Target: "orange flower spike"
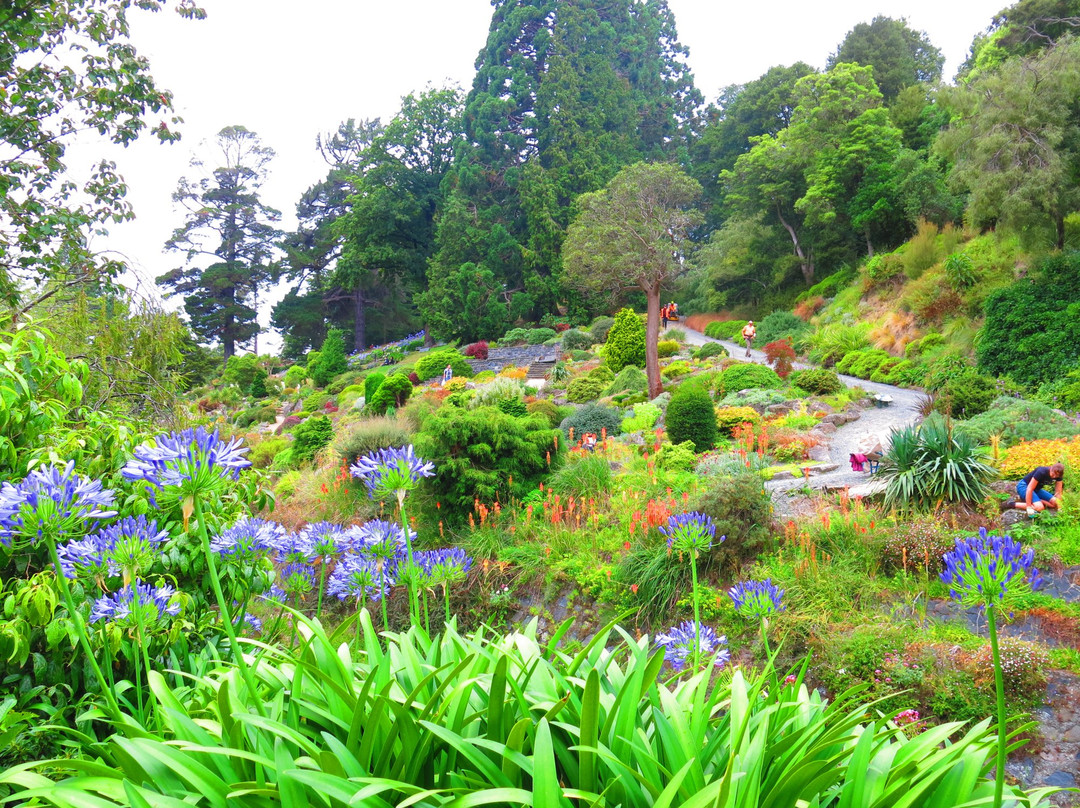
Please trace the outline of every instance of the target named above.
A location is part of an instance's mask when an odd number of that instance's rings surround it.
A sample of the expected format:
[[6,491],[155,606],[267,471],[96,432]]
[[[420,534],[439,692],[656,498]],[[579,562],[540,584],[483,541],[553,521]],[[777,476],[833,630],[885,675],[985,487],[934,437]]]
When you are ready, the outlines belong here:
[[550,556],[552,552],[551,548],[549,546],[544,548],[545,557],[546,556]]
[[443,521],[439,519],[439,533],[441,540],[444,536],[444,528]]
[[441,502],[437,502],[436,504],[437,510],[440,510],[441,512]]
[[472,513],[469,516],[469,523],[471,528],[475,528],[475,521]]
[[623,546],[625,551],[629,551],[631,548],[631,542],[629,541],[625,541]]
[[638,591],[638,583],[637,585],[636,583],[631,585],[631,592],[636,595]]
[[571,444],[574,440],[574,427],[570,427],[568,431],[568,437]]
[[601,439],[606,442],[607,436],[607,431],[606,426],[602,426],[601,433]]

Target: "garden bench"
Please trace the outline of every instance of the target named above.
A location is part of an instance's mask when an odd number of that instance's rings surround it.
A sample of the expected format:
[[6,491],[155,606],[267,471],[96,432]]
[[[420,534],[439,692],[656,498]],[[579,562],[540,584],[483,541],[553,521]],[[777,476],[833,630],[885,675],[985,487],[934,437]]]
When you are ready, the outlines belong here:
[[881,408],[887,407],[891,404],[893,400],[891,396],[879,394],[877,394],[872,397],[876,407]]

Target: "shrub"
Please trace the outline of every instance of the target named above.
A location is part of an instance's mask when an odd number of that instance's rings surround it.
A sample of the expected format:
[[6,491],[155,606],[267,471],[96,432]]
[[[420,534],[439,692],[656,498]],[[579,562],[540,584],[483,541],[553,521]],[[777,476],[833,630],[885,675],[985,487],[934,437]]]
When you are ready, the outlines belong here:
[[460,353],[452,349],[442,349],[430,352],[419,358],[415,365],[414,370],[421,381],[425,381],[442,376],[445,367],[449,364],[455,377],[463,377],[468,378],[473,376],[473,371],[471,365]]
[[345,353],[344,338],[344,332],[340,329],[330,329],[319,351],[317,362],[310,369],[311,378],[318,387],[326,387],[335,377],[348,369],[348,364]]
[[304,418],[297,415],[291,415],[284,418],[282,422],[277,429],[275,433],[279,435],[290,430],[303,422]]
[[715,339],[733,340],[740,335],[742,328],[747,324],[748,320],[728,320],[710,323],[706,327],[705,336]]
[[862,379],[869,379],[882,363],[891,359],[891,355],[886,351],[879,349],[871,349],[864,352],[850,367],[849,374]]
[[614,372],[618,372],[628,365],[643,367],[645,363],[645,326],[641,319],[632,309],[624,308],[617,313],[614,323],[609,331],[605,345],[605,356],[607,364]]
[[487,360],[489,353],[489,347],[487,341],[480,341],[471,344],[466,347],[463,352],[464,356],[480,360]]
[[497,401],[495,405],[501,412],[514,417],[525,417],[528,413],[527,407],[524,401],[520,399],[505,398]]
[[249,427],[252,423],[272,423],[276,420],[277,412],[275,405],[258,405],[242,412],[237,415],[234,422],[241,429]]
[[835,367],[837,374],[851,375],[851,371],[855,364],[861,361],[867,352],[867,349],[861,349],[847,353],[836,363]]
[[782,383],[780,377],[772,369],[765,366],[751,363],[738,363],[730,366],[718,375],[716,383],[718,393],[722,396],[742,390],[755,388],[774,389],[780,387]]
[[647,388],[647,375],[639,368],[631,365],[623,368],[613,379],[604,392],[608,396],[623,392],[645,392]]
[[289,367],[285,372],[284,379],[284,383],[286,387],[298,387],[307,377],[307,369],[302,365],[297,364]]
[[539,399],[526,405],[526,409],[529,414],[539,414],[546,418],[552,428],[557,428],[565,415],[560,408],[551,401],[547,399]]
[[600,316],[595,319],[588,329],[591,335],[593,344],[601,344],[606,342],[609,332],[615,321],[613,317],[605,316]]
[[915,519],[900,522],[893,527],[884,529],[881,540],[882,558],[887,571],[892,572],[920,570],[923,574],[936,575],[943,569],[943,554],[953,549],[955,543],[951,533],[945,524],[933,519]]
[[806,340],[810,348],[809,357],[811,361],[830,368],[850,352],[869,348],[868,334],[870,330],[870,324],[846,325],[834,322],[809,335]]
[[689,441],[678,444],[666,443],[662,445],[658,458],[659,465],[667,471],[692,471],[698,462],[694,444]]
[[757,324],[757,330],[755,340],[755,344],[765,344],[785,339],[795,342],[804,334],[810,331],[811,327],[802,319],[791,312],[781,310],[770,313]]
[[998,391],[995,380],[970,372],[949,378],[939,390],[935,402],[935,408],[961,419],[973,417],[986,411],[998,396]]
[[529,329],[526,336],[526,342],[530,345],[540,345],[556,337],[556,333],[554,329],[548,328],[537,328],[533,329]]
[[947,279],[954,290],[961,292],[973,286],[978,281],[978,277],[973,260],[964,252],[948,255],[942,263]]
[[909,240],[903,253],[904,270],[908,277],[914,280],[938,261],[938,245],[937,241],[938,229],[935,224],[922,220],[918,226],[917,234]]
[[249,388],[249,394],[254,398],[259,399],[267,397],[268,393],[267,388],[267,384],[268,374],[264,369],[258,368]]
[[691,372],[692,368],[688,362],[680,360],[672,362],[662,369],[661,374],[664,378],[669,379]]
[[505,333],[499,340],[499,344],[504,346],[524,343],[528,335],[528,330],[523,328],[513,328]]
[[288,438],[278,437],[263,440],[253,446],[247,457],[251,461],[253,468],[264,469],[269,467],[278,453],[290,447],[292,442]]
[[766,359],[781,379],[787,378],[791,372],[795,357],[795,351],[789,338],[767,343],[764,347]]
[[508,502],[512,498],[520,499],[536,488],[547,472],[549,454],[552,470],[561,466],[565,445],[542,417],[517,418],[505,414],[494,407],[482,407],[472,410],[443,406],[427,417],[416,442],[416,454],[435,464],[436,475],[428,481],[428,488],[442,506],[441,517],[451,523],[461,523],[473,512],[475,498],[485,503]]
[[398,409],[409,399],[413,391],[413,386],[407,375],[403,373],[395,373],[384,380],[370,400],[366,400],[367,405],[373,412],[382,415],[391,407]]
[[258,362],[258,357],[253,354],[234,355],[227,361],[222,377],[222,383],[235,385],[245,392],[249,389],[259,369]]
[[[707,557],[708,566],[722,570],[728,575],[737,575],[744,564],[754,560],[765,547],[770,537],[772,501],[759,475],[746,471],[732,475],[709,475],[702,479],[698,491],[686,506],[686,510],[704,512],[711,517],[716,529],[716,539]],[[725,541],[719,542],[720,536],[727,536]]]
[[334,401],[331,396],[323,392],[315,392],[306,397],[303,402],[303,410],[310,412],[316,412],[322,409],[327,402]]
[[622,432],[627,433],[652,429],[658,421],[662,411],[659,406],[650,402],[641,402],[634,406],[632,415],[624,419],[621,426]]
[[792,372],[788,379],[790,383],[813,395],[829,395],[837,393],[844,389],[844,385],[834,371],[822,368],[817,368]]
[[371,402],[378,389],[385,380],[386,374],[379,372],[373,372],[366,377],[364,381],[364,390],[365,402]]
[[925,335],[921,338],[910,343],[905,348],[905,358],[914,360],[943,347],[945,343],[943,335],[939,333],[932,332]]
[[[1046,670],[1050,668],[1050,660],[1045,650],[1036,644],[1012,637],[1003,637],[999,645],[1000,659],[1005,694],[1010,703],[1026,709],[1033,709],[1042,705],[1046,696],[1047,675]],[[985,644],[973,656],[972,660],[976,673],[976,680],[982,690],[994,692],[994,667],[990,644]]]
[[694,354],[694,358],[699,360],[717,356],[725,357],[729,356],[729,352],[720,343],[714,342],[703,344]]
[[1003,446],[1011,446],[1022,440],[1034,440],[1039,438],[1053,440],[1071,437],[1080,433],[1080,427],[1071,420],[1042,403],[1005,396],[995,399],[984,412],[957,424],[955,428],[981,443],[989,443],[992,435],[998,435]]
[[381,416],[365,418],[349,424],[338,436],[334,443],[334,451],[349,465],[355,464],[360,457],[370,454],[380,449],[405,445],[411,442],[413,436],[401,421]]
[[570,352],[571,360],[578,362],[587,361],[595,356],[591,352],[582,350],[575,350]]
[[666,428],[670,441],[675,444],[691,441],[698,452],[706,451],[715,445],[717,433],[717,421],[710,396],[706,390],[697,385],[688,385],[680,387],[672,396],[666,412]]
[[881,362],[871,374],[869,380],[873,382],[889,384],[893,383],[890,379],[892,378],[896,367],[906,360],[895,357],[889,357]]
[[899,275],[903,270],[903,261],[901,257],[895,254],[877,254],[868,259],[863,268],[863,272],[868,282],[870,287],[884,283]]
[[313,415],[297,426],[293,432],[294,438],[292,448],[293,460],[297,463],[309,462],[314,460],[315,455],[333,439],[333,425],[328,417],[321,415]]
[[880,464],[879,473],[886,484],[884,508],[932,508],[943,502],[980,502],[989,494],[988,483],[998,475],[986,462],[986,452],[965,434],[955,431],[940,415],[934,414],[921,424],[893,431],[890,445]]
[[570,457],[565,465],[551,476],[548,486],[557,494],[583,500],[603,497],[610,492],[612,481],[611,467],[607,459],[602,453],[584,452]]
[[561,430],[568,435],[573,428],[575,435],[579,437],[586,432],[593,432],[599,436],[605,428],[608,436],[620,435],[622,420],[621,410],[594,403],[589,403],[577,409],[563,420],[560,425]]
[[563,333],[562,338],[562,347],[564,351],[586,350],[590,348],[594,341],[591,333],[576,329],[572,329]]
[[680,348],[679,343],[674,340],[660,340],[657,345],[657,354],[659,358],[667,358],[672,356],[679,352]]
[[1037,466],[1048,465],[1058,462],[1065,462],[1071,469],[1080,468],[1080,437],[1074,437],[1069,440],[1039,440],[1023,441],[1007,449],[1000,462],[1001,474],[1006,477],[1015,478],[1025,475]]
[[608,385],[605,380],[587,375],[572,380],[566,388],[566,399],[573,403],[584,403],[595,400],[603,394]]
[[745,406],[733,406],[731,407],[720,407],[715,410],[715,418],[718,430],[722,434],[730,437],[738,427],[745,423],[756,424],[762,419],[758,412],[751,407]]
[[325,392],[331,395],[338,395],[345,389],[355,385],[362,384],[366,374],[362,372],[346,372],[337,376],[331,383],[326,386]]

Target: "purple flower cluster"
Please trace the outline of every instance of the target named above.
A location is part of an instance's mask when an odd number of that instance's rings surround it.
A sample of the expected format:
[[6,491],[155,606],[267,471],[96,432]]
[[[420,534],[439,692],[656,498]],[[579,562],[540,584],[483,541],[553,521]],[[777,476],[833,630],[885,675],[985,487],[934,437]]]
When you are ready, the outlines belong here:
[[730,652],[723,647],[726,643],[726,637],[718,634],[710,627],[701,625],[693,621],[686,621],[678,627],[674,627],[656,637],[656,646],[665,648],[665,658],[675,671],[681,671],[689,664],[696,666],[711,657],[716,667],[721,668],[730,661]]
[[351,531],[339,525],[324,521],[309,524],[298,533],[293,547],[304,554],[305,559],[313,563],[329,563],[352,549]]
[[472,559],[459,547],[433,550],[414,553],[414,562],[423,572],[426,585],[431,587],[446,586],[464,581],[472,564]]
[[328,579],[327,593],[337,597],[341,600],[377,600],[387,595],[395,580],[384,560],[356,554],[349,554],[338,563]]
[[[692,552],[695,558],[699,553],[707,551],[712,545],[712,541],[715,537],[716,528],[708,514],[697,512],[689,512],[669,516],[667,527],[660,526],[659,531],[666,536],[668,547],[678,552]],[[726,537],[722,536],[720,542],[724,541]]]
[[280,588],[287,596],[303,600],[309,594],[316,589],[316,573],[310,565],[302,563],[289,563],[282,569],[279,577]]
[[105,595],[94,602],[91,612],[91,623],[102,621],[136,625],[134,600],[137,591],[139,604],[138,609],[142,614],[144,627],[154,628],[165,616],[173,617],[180,613],[180,604],[176,601],[177,590],[171,586],[164,584],[154,587],[140,581],[135,581],[134,586],[128,585],[110,595]]
[[230,528],[223,531],[210,542],[211,550],[226,558],[238,561],[249,561],[267,554],[288,536],[288,531],[280,524],[249,516],[241,518]]
[[768,578],[762,581],[747,581],[738,583],[730,589],[728,593],[734,604],[737,613],[746,618],[759,618],[783,611],[784,607],[782,601],[784,590],[777,588]]
[[381,449],[361,458],[349,468],[353,476],[362,479],[367,486],[371,497],[378,500],[388,500],[395,496],[400,502],[406,493],[414,489],[422,477],[430,477],[434,475],[434,465],[417,457],[411,444],[403,447],[396,447]]
[[123,574],[128,581],[152,565],[161,545],[168,537],[167,531],[158,529],[157,522],[140,515],[135,517],[127,517],[113,524],[101,528],[95,533],[80,540],[74,540],[57,548],[63,574],[70,580],[82,575],[91,578],[111,577]]
[[227,443],[219,437],[218,431],[208,432],[203,426],[157,436],[152,443],[145,443],[134,449],[134,458],[125,465],[121,472],[126,479],[146,481],[156,489],[186,496],[211,490],[226,476],[238,477],[241,470],[252,464],[243,456],[248,450],[239,439],[234,438]]
[[985,529],[980,529],[979,535],[957,540],[954,549],[944,555],[945,570],[940,575],[941,580],[950,587],[950,596],[967,606],[986,606],[1001,603],[1010,591],[1017,593],[1040,588],[1043,582],[1041,575],[1033,565],[1034,555],[1032,550],[1025,551],[1020,543],[1004,535],[990,536]]
[[73,460],[64,466],[53,466],[33,471],[17,485],[7,482],[0,485],[0,542],[9,547],[18,537],[35,544],[47,535],[55,541],[63,537],[84,534],[89,526],[86,521],[116,516],[114,492],[103,488],[99,481],[87,479],[75,473]]

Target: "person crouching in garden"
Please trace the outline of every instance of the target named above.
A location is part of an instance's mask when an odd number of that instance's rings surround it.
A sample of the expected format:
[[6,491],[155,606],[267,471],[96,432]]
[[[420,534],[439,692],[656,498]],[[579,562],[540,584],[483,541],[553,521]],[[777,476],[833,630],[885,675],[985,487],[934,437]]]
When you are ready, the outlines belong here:
[[1039,466],[1017,483],[1017,494],[1019,498],[1012,506],[1017,509],[1026,510],[1030,515],[1047,509],[1056,510],[1060,508],[1063,486],[1064,465],[1059,462],[1051,466]]

